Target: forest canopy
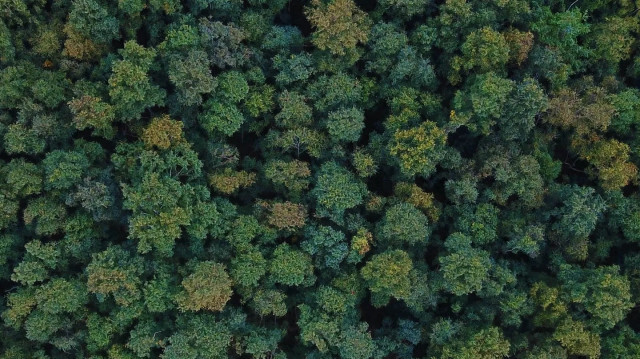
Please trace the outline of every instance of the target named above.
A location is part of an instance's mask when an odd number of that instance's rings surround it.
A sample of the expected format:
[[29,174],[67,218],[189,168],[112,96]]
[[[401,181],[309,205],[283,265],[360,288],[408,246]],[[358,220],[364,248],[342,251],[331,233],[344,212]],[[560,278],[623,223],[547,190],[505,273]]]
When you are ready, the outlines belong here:
[[552,359],[640,358],[640,0],[0,0],[0,359],[134,359],[299,358],[386,359]]

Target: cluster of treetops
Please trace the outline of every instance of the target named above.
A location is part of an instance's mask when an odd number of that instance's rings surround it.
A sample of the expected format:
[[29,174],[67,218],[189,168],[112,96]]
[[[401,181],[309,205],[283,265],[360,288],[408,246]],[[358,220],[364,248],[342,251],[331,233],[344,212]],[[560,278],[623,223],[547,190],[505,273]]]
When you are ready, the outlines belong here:
[[546,359],[640,358],[640,203],[638,181],[640,141],[640,1],[636,0],[187,0],[0,0],[0,359],[133,359],[299,358]]

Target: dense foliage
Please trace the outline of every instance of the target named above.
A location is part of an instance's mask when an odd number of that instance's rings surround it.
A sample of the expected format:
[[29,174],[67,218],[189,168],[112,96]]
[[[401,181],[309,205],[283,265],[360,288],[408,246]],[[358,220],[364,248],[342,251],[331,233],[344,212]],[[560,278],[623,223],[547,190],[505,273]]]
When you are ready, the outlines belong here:
[[87,358],[91,359],[328,358],[523,359],[640,358],[640,65],[640,0],[103,0],[0,0],[0,359]]

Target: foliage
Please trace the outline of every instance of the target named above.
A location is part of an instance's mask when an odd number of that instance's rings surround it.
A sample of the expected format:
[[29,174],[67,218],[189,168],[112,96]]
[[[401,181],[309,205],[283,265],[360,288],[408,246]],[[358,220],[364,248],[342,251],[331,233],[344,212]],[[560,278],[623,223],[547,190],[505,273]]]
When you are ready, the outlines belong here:
[[316,29],[313,35],[313,42],[319,49],[323,50],[328,49],[332,54],[339,55],[345,55],[347,51],[353,50],[358,43],[366,42],[368,38],[368,29],[370,25],[366,13],[359,9],[352,0],[333,0],[328,4],[324,4],[319,0],[313,0],[310,7],[306,13],[309,20]]
[[556,359],[640,358],[640,179],[640,22],[638,1],[446,0],[187,0],[0,0],[0,342],[0,358],[179,359],[242,358],[269,359],[301,358]]
[[224,265],[210,261],[205,261],[197,264],[190,275],[186,276],[182,282],[183,290],[177,295],[176,300],[179,309],[183,311],[198,311],[203,310],[214,311],[218,311],[222,310],[232,294],[232,281],[227,273]]

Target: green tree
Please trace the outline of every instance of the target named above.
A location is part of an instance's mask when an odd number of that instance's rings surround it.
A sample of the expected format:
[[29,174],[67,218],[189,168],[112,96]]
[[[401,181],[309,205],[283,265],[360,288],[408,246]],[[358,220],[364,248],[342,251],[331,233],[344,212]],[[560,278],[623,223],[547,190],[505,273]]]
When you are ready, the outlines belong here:
[[13,159],[8,163],[2,166],[0,170],[0,178],[3,178],[3,191],[9,198],[24,198],[32,195],[36,195],[40,194],[43,188],[43,176],[41,168],[33,163],[17,158],[19,159]]
[[588,358],[600,358],[600,349],[601,351],[599,336],[585,329],[582,322],[567,319],[561,323],[553,333],[553,338],[559,342],[570,354],[584,356]]
[[509,59],[509,47],[505,38],[502,34],[488,27],[484,27],[470,33],[461,47],[462,57],[453,57],[451,65],[453,73],[450,76],[450,80],[454,85],[460,81],[460,75],[457,73],[462,70],[469,71],[476,68],[478,72],[483,73],[491,71],[502,72]]
[[419,126],[409,129],[395,132],[389,148],[390,154],[398,160],[400,167],[402,173],[408,176],[414,176],[419,175],[425,177],[429,177],[435,172],[437,164],[444,159],[446,153],[445,148],[447,134],[433,122],[426,120]]
[[490,327],[481,330],[471,335],[457,347],[451,348],[444,348],[442,358],[472,358],[491,359],[508,357],[511,345],[505,338],[501,330],[495,327]]
[[162,105],[166,94],[165,90],[152,83],[148,73],[153,63],[156,54],[156,50],[152,48],[145,48],[134,41],[127,41],[124,47],[120,52],[122,59],[114,61],[112,69],[112,73],[108,80],[110,97],[117,115],[124,120],[138,119],[147,108],[155,106]]
[[153,249],[166,256],[171,256],[175,240],[182,235],[182,227],[190,224],[191,209],[185,202],[189,188],[182,185],[176,179],[161,177],[154,173],[150,173],[140,183],[134,186],[123,186],[124,203],[123,207],[132,211],[132,215],[129,220],[129,237],[138,240],[138,251],[145,254]]
[[255,312],[262,317],[263,316],[272,315],[278,317],[284,316],[287,312],[287,306],[285,302],[286,296],[282,291],[271,289],[265,290],[258,290],[254,296],[251,304]]
[[377,229],[377,236],[383,243],[390,244],[404,243],[411,244],[426,244],[430,234],[429,220],[422,212],[412,205],[404,202],[401,202],[388,209],[385,214]]
[[227,324],[218,320],[210,314],[201,314],[192,316],[182,316],[177,319],[177,330],[167,339],[168,343],[161,355],[162,359],[171,359],[188,358],[196,359],[213,358],[218,359],[227,358],[227,350],[231,343],[232,338],[232,334]]
[[280,95],[278,99],[279,105],[281,109],[279,113],[275,115],[276,124],[284,128],[294,128],[302,126],[309,126],[312,122],[312,114],[313,116],[312,108],[306,103],[307,99],[302,95],[296,92],[285,90]]
[[381,307],[387,304],[391,297],[399,299],[404,299],[408,297],[411,289],[411,284],[409,278],[409,273],[413,267],[412,261],[408,254],[401,250],[391,250],[381,254],[373,255],[361,270],[361,274],[372,294],[371,300],[373,305],[377,307]]
[[[23,212],[23,218],[25,225],[33,229],[37,235],[52,235],[60,233],[63,227],[67,212],[66,207],[60,202],[50,197],[41,196],[30,200]],[[3,208],[6,208],[2,211],[6,213],[13,208],[18,211],[18,203],[7,202]],[[18,217],[13,212],[8,223],[15,221]]]
[[267,268],[267,262],[263,256],[262,253],[254,249],[249,251],[239,253],[232,259],[231,264],[230,275],[234,282],[240,285],[251,287],[256,286],[261,278],[266,274]]
[[192,273],[183,279],[182,284],[183,290],[176,296],[176,300],[178,307],[181,311],[198,311],[202,310],[213,311],[221,311],[229,300],[233,292],[232,289],[233,282],[226,271],[226,267],[222,264],[210,261],[205,261],[195,265]]
[[107,43],[114,39],[118,36],[118,30],[119,24],[117,19],[109,12],[108,8],[104,8],[99,2],[92,0],[73,0],[69,15],[69,23],[75,31],[90,39],[94,40],[99,43]]
[[316,268],[321,269],[329,269],[338,270],[340,265],[347,256],[348,252],[348,247],[344,233],[333,229],[327,226],[318,226],[317,228],[311,227],[307,227],[305,234],[306,239],[299,244],[303,250],[313,256]]
[[227,102],[216,100],[213,98],[204,103],[204,107],[205,111],[201,113],[199,120],[201,125],[206,131],[212,135],[215,135],[219,133],[225,136],[230,136],[237,132],[245,121],[246,120],[243,114],[237,106]]
[[318,209],[321,213],[325,213],[335,220],[341,217],[345,210],[352,208],[362,203],[363,199],[367,192],[366,186],[356,178],[351,172],[334,162],[327,162],[320,167],[317,176],[316,185],[312,192],[318,204]]
[[569,301],[574,303],[588,312],[592,318],[593,323],[605,329],[611,329],[620,321],[624,319],[634,304],[631,300],[630,285],[628,279],[624,276],[619,274],[619,267],[615,266],[600,267],[592,269],[573,268],[569,266],[563,266],[557,275],[563,286],[563,293]]
[[514,85],[514,81],[497,76],[493,71],[487,73],[471,77],[467,84],[466,89],[461,91],[457,91],[453,101],[454,105],[454,111],[450,119],[455,122],[460,121],[472,131],[480,134],[487,135],[492,132],[492,128],[500,117],[505,113],[507,103],[509,96],[513,89]]
[[341,109],[328,113],[327,127],[330,138],[338,141],[351,142],[357,142],[364,127],[364,116],[363,112],[355,108],[348,109]]
[[94,135],[100,136],[109,139],[113,138],[115,134],[115,130],[112,124],[115,120],[115,112],[113,108],[110,104],[104,102],[101,98],[88,95],[84,95],[68,102],[69,107],[73,115],[73,120],[75,127],[79,130],[84,130],[88,128],[92,129]]
[[209,54],[209,58],[212,59],[212,64],[219,68],[223,69],[229,67],[233,68],[242,65],[251,52],[251,50],[244,46],[243,42],[246,36],[244,31],[233,24],[226,25],[218,21],[213,21],[203,18],[199,22],[198,27],[200,35],[200,42],[204,45],[205,51]]
[[111,246],[104,251],[93,255],[91,261],[87,267],[87,285],[88,291],[95,294],[99,302],[103,302],[107,296],[112,296],[117,304],[123,306],[128,306],[141,299],[141,293],[140,289],[141,283],[140,277],[144,272],[143,262],[140,258],[134,256],[126,250],[115,246]]
[[315,280],[313,273],[313,266],[309,255],[287,244],[280,244],[274,251],[270,263],[269,272],[272,279],[277,283],[289,286],[307,286],[312,284]]
[[198,105],[202,103],[202,96],[211,92],[214,87],[214,80],[209,69],[210,60],[205,52],[200,50],[192,50],[185,56],[173,56],[169,61],[169,80],[176,86],[178,93],[178,100],[186,106]]
[[281,160],[273,160],[266,163],[264,170],[265,177],[275,184],[278,189],[282,189],[278,191],[284,194],[289,193],[293,195],[299,195],[309,187],[311,172],[307,162],[296,160],[287,161]]
[[331,0],[328,4],[324,3],[319,0],[313,0],[305,12],[309,21],[315,29],[312,40],[317,47],[322,50],[327,50],[331,53],[337,55],[344,55],[354,50],[358,43],[363,43],[367,42],[369,29],[371,25],[366,13],[359,9],[352,0]]
[[478,291],[482,289],[485,282],[488,278],[489,271],[493,265],[489,253],[486,251],[470,247],[471,239],[462,234],[458,233],[454,233],[446,239],[445,246],[452,252],[439,258],[440,264],[440,268],[444,281],[444,285],[447,290],[455,295],[459,296],[464,295]]
[[628,59],[631,55],[632,47],[636,40],[635,37],[640,29],[638,19],[634,17],[623,17],[613,16],[606,18],[604,22],[598,24],[593,30],[593,36],[590,40],[595,53],[594,55],[610,64],[615,70],[621,61]]

